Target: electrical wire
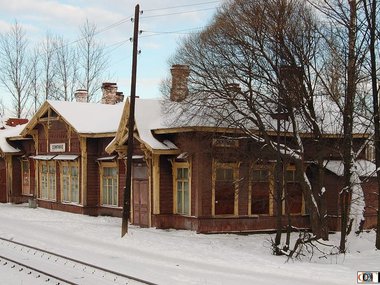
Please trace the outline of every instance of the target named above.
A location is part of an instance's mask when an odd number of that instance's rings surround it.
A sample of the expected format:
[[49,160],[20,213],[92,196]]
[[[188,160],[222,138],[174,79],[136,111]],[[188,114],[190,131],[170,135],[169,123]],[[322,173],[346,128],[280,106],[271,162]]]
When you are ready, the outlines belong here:
[[142,30],[143,33],[152,33],[152,35],[145,35],[139,37],[147,37],[160,35],[175,34],[191,34],[196,32],[189,32],[191,31],[195,31],[204,29],[204,27],[194,27],[196,28],[191,28],[179,30],[173,31],[152,31]]
[[154,11],[165,10],[181,8],[187,7],[191,7],[203,5],[209,4],[220,3],[220,0],[219,1],[215,1],[203,2],[199,3],[191,4],[176,6],[167,7],[161,8],[151,9],[143,10],[147,12]]
[[167,16],[183,14],[193,13],[198,12],[204,11],[213,10],[217,9],[217,7],[211,7],[213,8],[208,8],[195,10],[189,11],[176,12],[164,14],[155,15],[147,16],[146,16],[139,17],[145,19],[149,18],[153,18]]

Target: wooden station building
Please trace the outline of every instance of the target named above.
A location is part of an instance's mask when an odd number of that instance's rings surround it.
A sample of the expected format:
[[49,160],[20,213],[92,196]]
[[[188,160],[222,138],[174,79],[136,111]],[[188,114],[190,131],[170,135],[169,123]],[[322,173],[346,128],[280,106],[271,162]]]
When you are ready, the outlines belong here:
[[53,101],[46,101],[28,123],[23,125],[16,136],[8,136],[7,142],[13,146],[13,156],[18,155],[17,163],[13,163],[14,167],[13,174],[6,174],[7,177],[14,177],[12,186],[6,181],[12,199],[1,199],[6,202],[24,202],[31,198],[37,199],[38,206],[46,208],[93,215],[121,215],[122,190],[124,186],[125,168],[124,160],[117,159],[116,153],[112,154],[105,153],[105,147],[111,142],[115,135],[123,109],[123,96],[121,92],[117,92],[117,85],[113,83],[102,83],[103,94],[102,103],[87,103],[87,92],[79,89],[76,94],[77,102]]
[[[276,209],[274,199],[276,158],[259,143],[248,139],[242,139],[239,131],[235,129],[188,123],[170,126],[162,108],[163,100],[137,98],[136,103],[132,179],[131,223],[143,227],[187,229],[201,233],[269,231],[276,228]],[[36,198],[39,207],[85,214],[121,216],[125,175],[125,159],[127,147],[129,107],[128,99],[124,105],[115,83],[103,83],[103,103],[87,103],[87,94],[84,90],[77,92],[77,102],[46,101],[27,124],[0,130],[0,202],[25,202],[31,198]],[[339,192],[342,185],[341,163],[337,147],[341,142],[338,136],[326,138],[326,172],[325,181],[330,230],[339,230]],[[288,163],[284,169],[284,184],[287,198],[282,207],[283,225],[288,223],[285,213],[290,213],[292,226],[305,229],[310,227],[308,211],[299,185],[296,178],[294,165]],[[367,206],[366,215],[366,227],[373,227],[376,213],[373,194],[377,190],[372,171],[373,163],[365,160],[364,151],[359,163],[365,169],[361,173]],[[302,137],[305,145],[305,165],[310,181],[314,184],[312,154],[315,148],[312,139],[306,134]],[[358,134],[355,138],[355,143],[360,144],[367,138],[368,134]],[[179,73],[187,70],[179,66]]]
[[[168,122],[167,114],[163,113],[163,100],[137,98],[135,111],[134,154],[132,173],[132,199],[131,222],[136,225],[163,228],[188,229],[202,233],[271,231],[276,228],[276,209],[274,200],[276,155],[264,149],[262,143],[247,139],[241,139],[242,133],[235,129],[188,123],[171,126]],[[326,187],[328,219],[331,230],[339,230],[339,192],[342,186],[342,176],[336,165],[341,163],[338,148],[342,142],[340,136],[332,135],[326,138],[326,162],[330,167],[326,169]],[[282,204],[283,225],[288,223],[285,213],[290,213],[292,226],[300,228],[309,228],[310,224],[308,212],[301,189],[296,177],[294,165],[290,163],[284,166],[283,175],[283,183],[287,198]],[[110,153],[118,152],[124,158],[127,141],[129,105],[127,101],[115,139],[105,149]],[[311,135],[305,134],[302,138],[305,145],[305,164],[310,181],[314,184],[312,155],[315,151],[315,145]],[[367,209],[374,205],[370,192],[376,187],[372,171],[363,171],[361,176],[366,194]],[[187,69],[183,66],[175,66],[172,70],[172,75],[186,78]],[[369,135],[364,133],[355,135],[355,144],[360,145]],[[366,216],[371,217],[365,226],[372,226],[373,211],[367,210]],[[369,161],[362,160],[368,168],[373,168],[374,164]],[[177,82],[180,90],[185,85],[173,78],[172,82]]]

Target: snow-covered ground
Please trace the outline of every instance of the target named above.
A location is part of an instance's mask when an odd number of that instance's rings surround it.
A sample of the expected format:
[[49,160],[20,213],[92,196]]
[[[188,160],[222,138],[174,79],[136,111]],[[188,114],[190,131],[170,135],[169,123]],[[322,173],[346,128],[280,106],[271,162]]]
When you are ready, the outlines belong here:
[[[266,284],[297,285],[306,284],[311,285],[324,284],[356,284],[357,271],[380,271],[380,251],[376,251],[374,245],[375,235],[373,231],[351,239],[348,246],[350,251],[345,255],[334,255],[319,259],[316,252],[312,260],[289,261],[284,257],[272,256],[269,241],[271,236],[267,234],[245,235],[224,234],[220,235],[203,235],[188,231],[146,229],[130,226],[128,235],[120,239],[120,219],[111,217],[93,217],[43,209],[31,209],[25,204],[20,205],[0,204],[0,237],[9,238],[93,264],[160,284]],[[11,269],[0,265],[0,284],[29,284],[23,274],[15,274]],[[330,244],[338,244],[339,234],[330,235]]]

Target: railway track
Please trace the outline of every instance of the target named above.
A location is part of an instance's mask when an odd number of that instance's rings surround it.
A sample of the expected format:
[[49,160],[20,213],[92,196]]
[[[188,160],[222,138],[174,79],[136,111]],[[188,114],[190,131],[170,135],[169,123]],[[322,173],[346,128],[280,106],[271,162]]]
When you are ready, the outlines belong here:
[[54,284],[58,285],[69,284],[77,285],[98,284],[141,284],[156,285],[155,283],[98,266],[69,257],[12,240],[0,237],[0,267],[5,266],[9,267],[19,274],[25,274],[37,279],[41,280],[41,284]]

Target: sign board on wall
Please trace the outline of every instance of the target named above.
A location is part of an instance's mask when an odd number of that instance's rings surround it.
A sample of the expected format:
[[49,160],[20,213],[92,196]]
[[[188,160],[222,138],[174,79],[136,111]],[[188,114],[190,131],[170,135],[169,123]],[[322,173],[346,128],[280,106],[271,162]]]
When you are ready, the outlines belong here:
[[54,144],[50,144],[50,152],[65,152],[65,143],[52,143]]

